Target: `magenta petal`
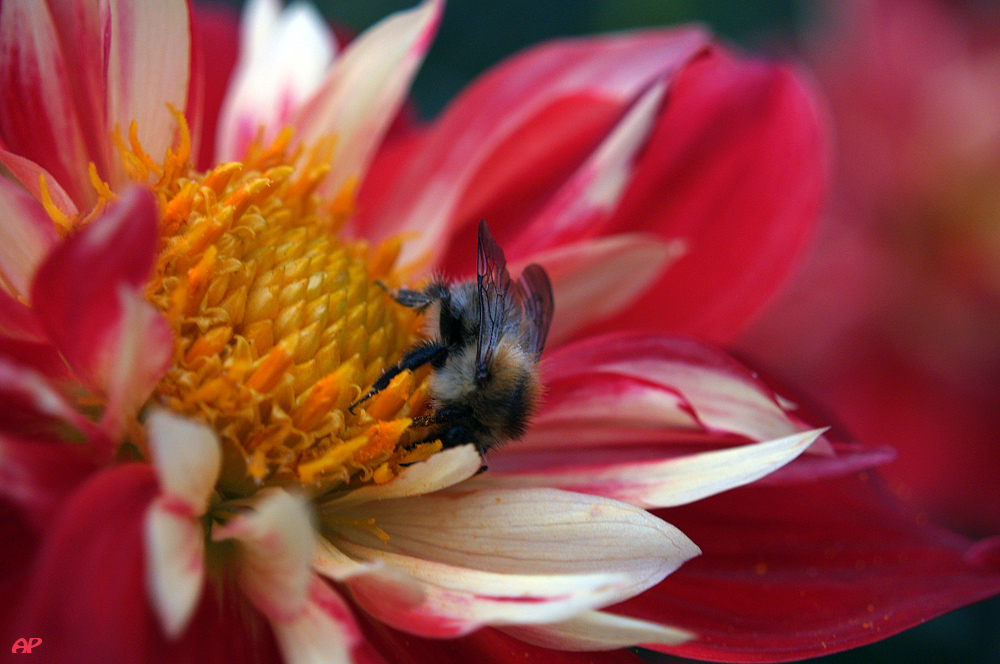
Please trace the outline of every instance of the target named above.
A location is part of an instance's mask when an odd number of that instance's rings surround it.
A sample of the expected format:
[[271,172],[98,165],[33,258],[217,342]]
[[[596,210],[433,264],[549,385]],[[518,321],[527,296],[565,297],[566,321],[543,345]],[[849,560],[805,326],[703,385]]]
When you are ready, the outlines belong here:
[[201,661],[280,662],[267,622],[233,594],[232,585],[221,582],[205,594],[189,628],[177,641],[168,641],[161,633],[148,599],[145,580],[143,522],[150,504],[158,492],[155,471],[145,464],[126,464],[91,477],[66,504],[50,528],[18,613],[21,618],[16,633],[41,635],[47,662],[158,662]]
[[[790,69],[760,62],[741,61],[716,50],[680,71],[637,169],[609,232],[656,231],[664,237],[684,239],[689,249],[628,313],[601,329],[645,327],[726,344],[771,296],[795,266],[807,242],[812,238],[825,188],[826,166],[820,119],[814,98]],[[634,312],[648,312],[656,316],[638,316]]]
[[646,593],[613,608],[615,612],[670,624],[701,634],[701,638],[676,648],[657,648],[678,655],[716,661],[745,662],[785,661],[830,653],[879,640],[941,614],[1000,592],[1000,557],[996,541],[977,544],[903,511],[873,476],[861,475],[787,488],[752,485],[662,513],[701,546],[704,553]]
[[[137,188],[131,190],[104,214],[56,248],[39,268],[32,290],[32,304],[39,319],[53,342],[77,374],[92,388],[105,389],[109,380],[107,369],[114,361],[111,355],[118,351],[117,343],[122,331],[118,329],[126,314],[120,293],[141,291],[151,271],[158,241],[156,201],[148,191]],[[149,339],[150,344],[162,343],[162,338]]]

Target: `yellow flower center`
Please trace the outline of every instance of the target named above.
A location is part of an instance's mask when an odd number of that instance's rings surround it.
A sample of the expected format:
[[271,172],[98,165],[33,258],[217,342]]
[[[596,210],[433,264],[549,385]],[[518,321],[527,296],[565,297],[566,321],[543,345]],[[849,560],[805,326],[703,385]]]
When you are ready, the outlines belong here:
[[[399,374],[386,389],[351,412],[347,409],[387,367],[395,364],[418,337],[419,315],[395,303],[378,281],[398,285],[401,277],[392,270],[401,242],[393,238],[372,249],[363,241],[338,238],[338,230],[351,211],[354,183],[329,201],[315,193],[325,175],[329,146],[292,152],[290,129],[268,146],[255,145],[242,163],[227,163],[201,174],[189,165],[189,141],[183,116],[175,112],[181,129],[179,147],[158,164],[142,151],[132,129],[130,145],[117,141],[126,166],[137,181],[151,184],[161,203],[161,249],[147,292],[149,300],[167,316],[175,334],[174,362],[153,393],[152,401],[211,425],[222,441],[225,458],[219,488],[229,495],[245,495],[265,484],[298,484],[315,494],[368,482],[382,483],[393,478],[401,465],[426,458],[441,448],[441,442],[423,443],[408,427],[427,409],[427,369]],[[142,437],[138,423],[133,437]]]

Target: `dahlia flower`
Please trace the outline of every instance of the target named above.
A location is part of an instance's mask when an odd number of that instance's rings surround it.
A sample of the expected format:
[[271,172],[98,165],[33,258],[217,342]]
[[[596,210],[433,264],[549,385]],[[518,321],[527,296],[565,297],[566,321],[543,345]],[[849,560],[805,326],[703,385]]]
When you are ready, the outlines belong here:
[[[215,57],[233,26],[178,2],[4,2],[0,8],[0,157],[2,462],[9,597],[3,624],[11,634],[38,635],[48,656],[72,660],[453,661],[528,656],[534,649],[611,650],[635,644],[709,659],[788,659],[872,640],[1000,587],[988,545],[975,549],[893,512],[857,473],[892,456],[826,435],[752,372],[710,345],[665,334],[683,332],[714,340],[730,339],[787,274],[810,235],[823,187],[821,131],[812,99],[789,69],[739,60],[694,27],[542,44],[485,75],[425,129],[396,118],[444,8],[439,0],[390,16],[346,45],[338,45],[313,11],[253,1],[241,25],[240,50],[223,96]],[[420,282],[432,268],[458,276],[472,274],[470,230],[480,217],[489,219],[515,273],[531,262],[542,264],[552,278],[557,309],[540,374],[549,392],[525,440],[481,456],[473,443],[446,448],[419,432],[417,418],[434,407],[427,367],[401,373],[371,401],[348,407],[422,336],[421,314],[396,304],[385,289]],[[732,491],[767,476],[769,484]]]

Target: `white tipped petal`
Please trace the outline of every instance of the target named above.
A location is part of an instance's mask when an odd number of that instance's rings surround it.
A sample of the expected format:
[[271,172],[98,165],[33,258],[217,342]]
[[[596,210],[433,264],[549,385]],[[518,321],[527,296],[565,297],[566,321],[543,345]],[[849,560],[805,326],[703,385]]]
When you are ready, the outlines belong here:
[[213,431],[207,426],[163,409],[154,409],[147,418],[146,426],[150,449],[164,494],[183,501],[196,516],[204,513],[219,473],[221,464],[221,453],[218,441]]
[[360,522],[370,518],[389,538],[384,541],[368,530],[339,528],[333,544],[353,559],[384,564],[384,569],[403,573],[420,585],[397,588],[397,579],[381,576],[377,570],[346,582],[360,602],[382,620],[406,630],[433,636],[455,636],[483,625],[549,622],[565,619],[581,611],[620,602],[657,583],[700,550],[678,530],[645,511],[618,501],[555,490],[536,489],[519,491],[444,491],[420,497],[373,502],[353,508],[350,514]]
[[167,638],[176,638],[184,631],[197,605],[205,580],[204,557],[204,534],[197,517],[186,505],[167,495],[156,500],[151,504],[146,517],[145,528],[147,586],[151,603]]
[[567,651],[603,651],[645,644],[678,645],[695,638],[695,634],[676,628],[600,611],[587,611],[567,620],[549,624],[502,627],[501,630],[523,641],[551,649]]
[[259,609],[273,621],[285,621],[293,619],[302,609],[307,599],[307,590],[312,576],[311,565],[316,546],[315,537],[306,504],[300,499],[280,490],[262,490],[255,495],[251,507],[222,526],[214,529],[211,536],[214,541],[233,539],[238,543],[238,577],[243,590]]
[[443,0],[426,0],[415,8],[390,15],[366,31],[348,45],[311,103],[304,109],[297,123],[304,143],[310,146],[325,137],[333,136],[336,141],[330,174],[322,185],[327,191],[336,194],[347,184],[361,180],[371,158],[404,100],[414,76],[430,46],[443,10]]
[[264,141],[272,139],[292,118],[318,88],[334,60],[335,38],[323,18],[311,4],[296,2],[279,13],[274,2],[261,1],[247,7],[241,27],[242,48],[241,57],[220,112],[216,159],[223,162],[241,159],[250,140],[254,139],[259,129],[264,128]]
[[465,445],[441,451],[428,459],[405,468],[394,480],[382,485],[372,485],[363,487],[335,500],[325,503],[321,509],[325,511],[341,509],[345,506],[363,503],[369,501],[420,495],[434,492],[461,482],[473,476],[482,467],[482,459],[473,445]]
[[578,467],[559,465],[520,472],[496,472],[472,479],[463,486],[482,488],[505,488],[547,486],[608,497],[651,509],[687,504],[760,479],[795,459],[813,443],[826,429],[818,429],[774,440],[688,455],[666,460],[616,460],[612,458]]
[[551,250],[533,254],[511,267],[514,272],[521,270],[528,263],[537,263],[543,266],[550,277],[557,306],[548,338],[549,345],[557,345],[582,327],[616,313],[639,297],[657,279],[668,266],[686,251],[683,241],[665,242],[654,236],[639,234],[622,234],[603,238],[581,241]]
[[336,593],[317,577],[311,576],[308,598],[302,610],[291,620],[275,621],[271,624],[286,664],[348,664],[377,661],[373,659],[370,652],[364,652],[368,647],[347,605]]

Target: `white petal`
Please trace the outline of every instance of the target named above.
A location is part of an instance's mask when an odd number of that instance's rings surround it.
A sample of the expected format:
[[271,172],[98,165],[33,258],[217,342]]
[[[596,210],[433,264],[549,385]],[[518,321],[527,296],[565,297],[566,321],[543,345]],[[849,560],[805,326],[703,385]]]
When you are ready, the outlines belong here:
[[564,466],[554,464],[547,468],[538,467],[521,472],[492,472],[471,480],[462,487],[485,488],[547,486],[608,497],[648,508],[661,508],[687,504],[760,479],[793,460],[809,447],[826,429],[819,429],[774,440],[690,455],[664,460],[615,460],[612,453],[600,461],[587,459],[586,455],[574,457],[580,465]]
[[393,14],[369,29],[348,45],[312,102],[304,109],[298,122],[303,142],[308,145],[326,136],[334,136],[336,140],[331,172],[323,185],[327,192],[338,193],[344,185],[353,179],[360,181],[376,148],[405,98],[411,82],[429,47],[443,11],[443,0],[426,0],[415,8]]
[[151,504],[145,520],[146,565],[147,585],[151,603],[160,620],[164,632],[168,638],[176,638],[184,631],[197,605],[205,580],[204,553],[204,534],[196,515],[186,505],[168,496],[158,498]]
[[567,651],[593,651],[610,650],[642,644],[678,645],[695,638],[695,634],[676,628],[600,611],[588,611],[565,621],[542,625],[500,627],[502,631],[523,641],[551,649]]
[[368,647],[347,605],[337,594],[317,577],[313,576],[310,581],[308,597],[303,609],[293,619],[271,623],[284,660],[288,664],[346,664],[377,661],[369,652],[364,652]]
[[463,481],[474,475],[482,467],[482,459],[473,445],[464,445],[440,451],[426,460],[405,468],[394,480],[382,485],[372,485],[361,488],[339,498],[323,504],[320,508],[321,512],[341,510],[346,506],[377,500],[427,494],[453,485]]
[[[349,586],[367,610],[382,612],[378,617],[406,630],[437,636],[456,635],[483,625],[559,621],[583,610],[612,604],[644,591],[700,551],[675,528],[641,509],[616,501],[555,490],[491,491],[460,491],[456,489],[413,498],[378,501],[355,507],[350,513],[362,524],[368,518],[389,538],[385,542],[366,529],[339,527],[333,543],[354,559],[382,562],[386,568],[398,570],[422,584],[423,592],[395,591],[393,579],[380,579],[376,573],[347,581]],[[378,607],[381,597],[393,599]]]
[[216,160],[222,162],[242,159],[249,141],[255,138],[259,128],[265,128],[264,141],[271,140],[292,118],[318,88],[334,60],[336,44],[334,36],[320,14],[311,4],[296,2],[276,16],[277,6],[272,2],[259,2],[251,4],[244,13],[241,35],[243,51],[221,109],[218,130]]
[[303,608],[307,600],[307,590],[312,577],[311,563],[315,550],[315,533],[311,525],[308,509],[304,501],[281,490],[261,490],[250,501],[250,508],[220,527],[213,529],[212,536],[213,541],[235,539],[238,545],[238,576],[242,589],[258,608],[273,621],[286,621],[294,619]]
[[538,263],[545,268],[552,282],[554,297],[557,305],[547,343],[556,346],[582,327],[618,312],[637,298],[657,279],[668,266],[685,252],[687,246],[681,241],[666,242],[654,236],[639,234],[623,234],[597,239],[588,239],[530,255],[511,266],[515,273],[529,263]]
[[146,422],[150,450],[164,495],[179,499],[189,506],[194,515],[202,515],[205,511],[221,467],[221,451],[216,435],[209,427],[166,410],[157,408],[150,413]]

